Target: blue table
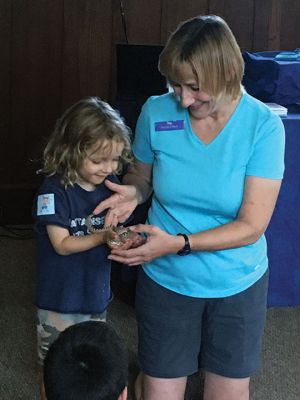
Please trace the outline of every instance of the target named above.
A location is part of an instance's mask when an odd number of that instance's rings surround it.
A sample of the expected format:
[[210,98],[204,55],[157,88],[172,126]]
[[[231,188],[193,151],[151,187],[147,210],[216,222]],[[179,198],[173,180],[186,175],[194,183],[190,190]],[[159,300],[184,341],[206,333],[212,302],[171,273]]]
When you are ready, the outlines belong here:
[[285,127],[286,133],[285,173],[277,204],[271,221],[266,233],[270,270],[270,278],[268,300],[268,306],[300,306],[300,114],[290,114],[282,119]]

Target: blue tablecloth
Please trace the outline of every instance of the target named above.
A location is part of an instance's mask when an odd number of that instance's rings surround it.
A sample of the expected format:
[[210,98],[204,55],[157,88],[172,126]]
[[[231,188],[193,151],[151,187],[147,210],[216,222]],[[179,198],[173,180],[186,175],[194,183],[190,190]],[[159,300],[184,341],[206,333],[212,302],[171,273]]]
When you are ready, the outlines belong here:
[[287,61],[277,60],[275,57],[281,53],[277,51],[278,52],[269,52],[251,53],[247,52],[243,53],[245,64],[245,75],[244,73],[243,83],[248,93],[264,102],[274,102],[286,106],[300,102],[300,59],[297,61]]
[[270,270],[270,278],[268,300],[268,306],[300,306],[300,114],[291,114],[282,118],[286,131],[285,173],[281,189],[275,210],[271,221],[266,233]]

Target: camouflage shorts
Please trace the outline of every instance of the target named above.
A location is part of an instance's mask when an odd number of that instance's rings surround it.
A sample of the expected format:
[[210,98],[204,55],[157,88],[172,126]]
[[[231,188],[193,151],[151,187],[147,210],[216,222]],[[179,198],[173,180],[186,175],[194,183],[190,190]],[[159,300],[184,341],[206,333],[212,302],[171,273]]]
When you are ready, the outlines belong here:
[[106,311],[100,314],[64,314],[46,310],[42,309],[37,309],[37,333],[38,361],[40,365],[43,365],[43,361],[50,346],[59,335],[63,331],[68,327],[77,323],[91,320],[98,321],[106,321]]

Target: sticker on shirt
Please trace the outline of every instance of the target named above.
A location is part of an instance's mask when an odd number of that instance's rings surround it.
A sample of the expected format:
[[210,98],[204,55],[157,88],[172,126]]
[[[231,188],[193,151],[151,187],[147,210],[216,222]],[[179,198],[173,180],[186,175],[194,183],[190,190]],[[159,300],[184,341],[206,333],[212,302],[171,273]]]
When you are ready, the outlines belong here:
[[38,216],[47,215],[51,215],[55,214],[55,207],[54,194],[52,193],[48,194],[43,194],[38,196],[37,203],[37,214]]
[[184,120],[178,120],[172,121],[172,120],[170,121],[165,121],[155,122],[155,131],[166,131],[179,130],[183,130],[184,128]]

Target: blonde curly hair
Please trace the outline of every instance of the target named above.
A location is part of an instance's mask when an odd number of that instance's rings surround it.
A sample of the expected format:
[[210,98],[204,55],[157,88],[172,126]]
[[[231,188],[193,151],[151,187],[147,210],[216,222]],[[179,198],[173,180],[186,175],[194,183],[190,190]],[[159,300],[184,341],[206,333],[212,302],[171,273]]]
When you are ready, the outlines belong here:
[[47,177],[58,173],[61,177],[62,183],[66,186],[74,184],[78,179],[78,172],[89,148],[97,143],[103,143],[105,152],[110,151],[106,144],[114,142],[125,144],[119,162],[117,173],[121,172],[124,166],[132,161],[131,145],[130,138],[130,130],[125,124],[119,113],[108,104],[98,97],[88,97],[79,101],[66,110],[62,116],[58,120],[54,130],[44,151],[44,166],[39,172],[44,173]]

